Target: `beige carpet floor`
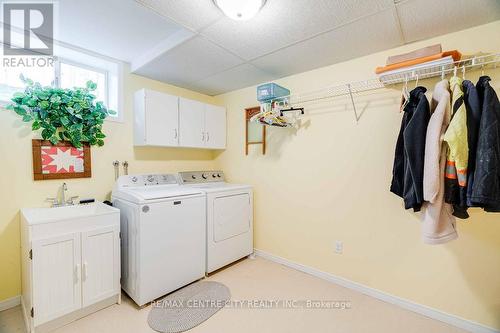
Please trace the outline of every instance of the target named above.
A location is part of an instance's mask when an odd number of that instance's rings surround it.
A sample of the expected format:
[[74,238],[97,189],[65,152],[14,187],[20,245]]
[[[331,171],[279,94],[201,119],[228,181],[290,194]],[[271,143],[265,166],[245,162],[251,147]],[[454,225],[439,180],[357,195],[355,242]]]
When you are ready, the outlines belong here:
[[[248,309],[225,308],[199,326],[189,331],[191,333],[234,333],[258,332],[263,333],[297,332],[360,333],[376,332],[391,333],[456,333],[465,331],[435,320],[431,319],[309,275],[260,258],[253,260],[246,259],[212,275],[208,279],[224,283],[230,288],[233,300],[340,300],[349,301],[351,308],[342,310],[338,309],[277,308],[269,309],[257,308],[264,303],[254,303],[254,308]],[[139,309],[129,298],[124,295],[122,304],[107,308],[59,329],[53,333],[132,333],[153,332],[146,323],[149,307]],[[0,333],[25,333],[20,307],[0,312]]]

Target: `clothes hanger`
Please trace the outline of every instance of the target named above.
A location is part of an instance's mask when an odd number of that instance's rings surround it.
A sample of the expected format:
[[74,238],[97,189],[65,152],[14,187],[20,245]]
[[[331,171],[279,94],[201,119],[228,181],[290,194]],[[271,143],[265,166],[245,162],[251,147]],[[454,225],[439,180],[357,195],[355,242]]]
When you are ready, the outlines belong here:
[[417,73],[416,75],[415,88],[417,88],[419,79],[419,75]]
[[457,76],[457,72],[458,68],[457,66],[454,66],[453,75],[455,78]]
[[466,65],[462,66],[462,79],[465,80],[465,66]]
[[401,113],[409,102],[410,95],[408,89],[408,77],[406,74],[405,77],[404,85],[402,89],[402,93],[401,97],[400,108],[399,112]]

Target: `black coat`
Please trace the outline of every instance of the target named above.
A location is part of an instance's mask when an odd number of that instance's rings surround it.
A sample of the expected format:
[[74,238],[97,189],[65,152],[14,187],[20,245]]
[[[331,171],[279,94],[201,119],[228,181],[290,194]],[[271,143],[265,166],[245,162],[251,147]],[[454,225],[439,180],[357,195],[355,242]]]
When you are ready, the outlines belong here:
[[422,205],[424,201],[423,196],[423,177],[425,146],[427,128],[430,118],[430,110],[429,103],[425,95],[426,87],[418,87],[410,92],[410,99],[408,104],[405,108],[401,126],[396,146],[393,170],[393,177],[390,190],[397,195],[404,199],[405,209],[413,208],[414,211],[420,211]]
[[498,97],[489,83],[491,79],[487,76],[482,76],[479,80],[476,86],[481,104],[482,113],[480,125],[476,156],[473,187],[470,199],[472,203],[476,206],[484,207],[485,211],[500,212],[500,105]]
[[473,188],[476,157],[477,145],[478,141],[481,117],[482,110],[480,101],[478,91],[472,82],[468,80],[464,80],[462,84],[464,95],[464,101],[467,112],[467,122],[468,144],[469,151],[468,158],[467,185],[467,206],[472,207],[473,205],[471,199]]

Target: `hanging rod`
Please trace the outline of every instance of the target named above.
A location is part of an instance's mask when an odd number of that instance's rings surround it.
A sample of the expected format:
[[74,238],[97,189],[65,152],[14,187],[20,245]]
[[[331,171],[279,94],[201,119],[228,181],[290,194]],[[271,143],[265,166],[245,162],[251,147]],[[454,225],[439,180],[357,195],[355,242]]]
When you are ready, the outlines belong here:
[[495,69],[500,62],[500,53],[472,57],[453,62],[432,64],[427,66],[423,64],[416,68],[394,72],[387,74],[382,73],[376,78],[327,87],[314,91],[297,95],[289,95],[290,104],[294,105],[328,99],[340,96],[351,96],[351,100],[353,94],[358,93],[385,88],[392,85],[408,81],[420,80],[440,76],[443,78],[447,74],[454,72],[455,67],[459,70],[476,70],[480,69],[484,70],[488,65],[492,65]]
[[295,112],[300,111],[300,112],[303,116],[304,112],[304,108],[298,108],[290,107],[292,108],[282,109],[280,111],[280,115],[283,116],[283,113],[286,112]]

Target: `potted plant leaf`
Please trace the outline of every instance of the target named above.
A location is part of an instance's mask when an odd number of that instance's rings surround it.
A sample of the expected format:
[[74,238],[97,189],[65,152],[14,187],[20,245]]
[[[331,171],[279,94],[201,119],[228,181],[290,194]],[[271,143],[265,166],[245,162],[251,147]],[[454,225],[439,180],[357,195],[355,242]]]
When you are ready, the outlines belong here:
[[72,89],[65,89],[47,86],[43,88],[39,83],[35,83],[31,80],[20,77],[26,85],[24,92],[18,92],[13,95],[11,102],[6,108],[15,112],[20,116],[24,122],[32,122],[31,126],[33,131],[41,131],[41,135],[44,140],[48,140],[55,145],[60,141],[67,140],[76,148],[82,147],[84,143],[100,146],[104,145],[105,135],[102,131],[102,126],[106,117],[116,113],[107,109],[101,101],[96,101],[96,97],[92,92],[96,90],[97,86],[94,82],[88,81],[85,87],[76,87]]

